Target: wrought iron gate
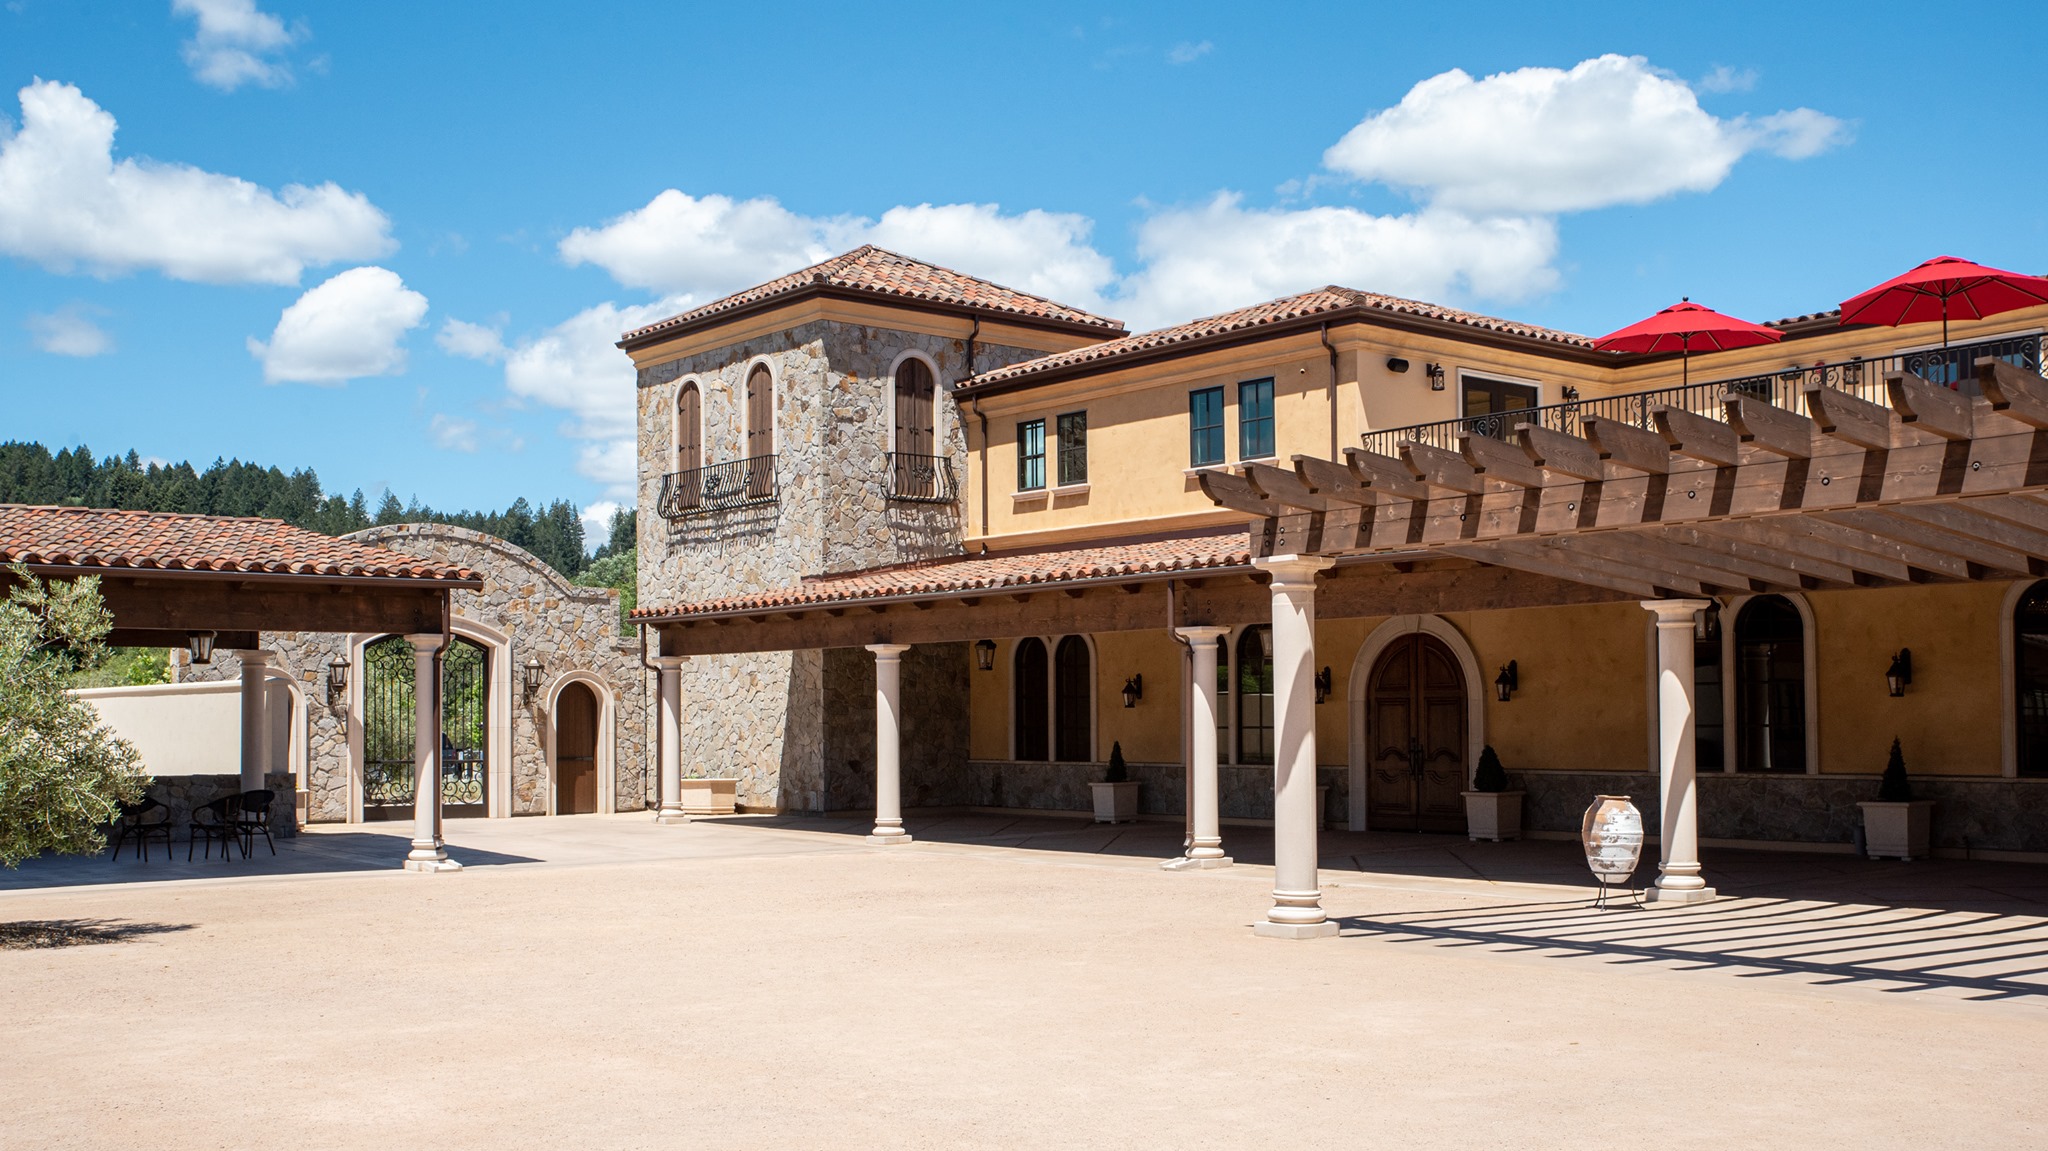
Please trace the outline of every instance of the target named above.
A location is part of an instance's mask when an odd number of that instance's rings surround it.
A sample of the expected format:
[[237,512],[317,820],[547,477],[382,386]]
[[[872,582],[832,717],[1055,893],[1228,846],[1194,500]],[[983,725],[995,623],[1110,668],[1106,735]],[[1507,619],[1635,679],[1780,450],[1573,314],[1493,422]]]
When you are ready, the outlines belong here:
[[[366,646],[364,656],[364,750],[363,819],[368,820],[411,820],[414,814],[415,677],[413,648],[403,636],[392,636]],[[485,741],[488,728],[488,653],[478,644],[458,636],[438,661],[441,671],[442,746],[440,772],[443,814],[445,818],[480,817],[485,814]]]

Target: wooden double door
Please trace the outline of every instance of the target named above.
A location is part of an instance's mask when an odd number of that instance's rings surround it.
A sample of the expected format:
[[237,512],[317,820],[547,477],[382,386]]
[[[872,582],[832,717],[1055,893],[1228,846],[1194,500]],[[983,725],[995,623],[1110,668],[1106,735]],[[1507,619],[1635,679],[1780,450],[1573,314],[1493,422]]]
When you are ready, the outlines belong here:
[[1466,826],[1464,803],[1468,758],[1467,685],[1457,660],[1441,641],[1420,631],[1400,638],[1381,653],[1371,672],[1366,700],[1368,828],[1378,831],[1397,830],[1463,832]]

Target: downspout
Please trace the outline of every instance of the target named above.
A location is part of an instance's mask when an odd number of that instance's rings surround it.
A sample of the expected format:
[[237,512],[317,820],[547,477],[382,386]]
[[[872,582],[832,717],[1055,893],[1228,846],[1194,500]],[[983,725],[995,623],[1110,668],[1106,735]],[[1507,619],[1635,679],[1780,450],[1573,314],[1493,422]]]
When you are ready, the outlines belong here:
[[659,710],[659,668],[647,662],[647,623],[638,624],[639,644],[639,662],[644,671],[655,672],[655,691],[651,695],[646,690],[646,680],[643,675],[643,704],[652,699],[654,706],[652,713],[643,709],[643,725],[653,716],[654,741],[654,755],[643,755],[643,806],[649,809],[658,808],[658,798],[654,784],[654,773],[658,770]]
[[1340,460],[1339,449],[1337,393],[1338,365],[1338,352],[1328,339],[1328,324],[1326,320],[1320,326],[1319,337],[1329,356],[1329,377],[1327,391],[1330,426],[1330,461]]
[[[989,533],[989,505],[987,469],[988,423],[986,416],[979,409],[978,395],[970,397],[970,408],[979,422],[980,432],[980,466],[977,471],[980,477],[981,533],[985,538]],[[966,343],[966,379],[971,380],[975,374],[975,348],[981,323],[976,315]]]
[[1193,643],[1178,633],[1177,581],[1169,579],[1167,583],[1168,605],[1168,635],[1182,647],[1182,676],[1183,690],[1180,712],[1180,729],[1184,790],[1184,856],[1192,847],[1192,804],[1193,798],[1191,748],[1190,709],[1186,706],[1189,692],[1201,689],[1192,682],[1193,656]]

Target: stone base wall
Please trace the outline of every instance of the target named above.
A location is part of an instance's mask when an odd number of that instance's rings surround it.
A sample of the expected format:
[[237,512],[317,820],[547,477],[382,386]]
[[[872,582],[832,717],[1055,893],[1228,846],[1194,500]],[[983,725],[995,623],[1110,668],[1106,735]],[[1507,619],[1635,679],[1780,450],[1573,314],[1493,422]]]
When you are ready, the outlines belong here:
[[[1057,811],[1093,810],[1091,783],[1103,780],[1107,764],[1059,763],[970,760],[959,774],[958,798],[949,805]],[[1221,818],[1269,821],[1273,818],[1273,767],[1219,765],[1218,773]],[[1129,777],[1140,784],[1139,811],[1143,815],[1185,816],[1184,767],[1177,763],[1126,763]],[[1326,788],[1321,818],[1324,825],[1341,825],[1346,817],[1348,789],[1346,769],[1340,767],[1318,768],[1318,784]]]
[[[904,808],[956,806],[971,802],[958,765],[966,761],[968,741],[968,674],[971,654],[967,643],[916,645],[903,654],[901,674],[901,789]],[[824,811],[870,811],[874,804],[876,682],[873,655],[863,649],[834,649],[824,652],[823,698],[825,721],[822,768],[825,784]]]
[[[181,844],[186,840],[193,811],[216,800],[241,793],[240,775],[218,775],[158,776],[146,789],[147,796],[165,804],[169,810],[174,843]],[[296,836],[297,828],[293,776],[274,772],[266,776],[266,786],[277,795],[270,809],[269,826],[273,837],[280,839]],[[109,842],[111,846],[114,832],[109,830]]]
[[[1699,776],[1699,833],[1702,838],[1767,842],[1853,844],[1861,827],[1859,802],[1876,799],[1878,776],[1857,774],[1787,775],[1704,773]],[[1931,838],[1936,849],[2048,852],[2048,781],[1993,778],[1922,777],[1912,779],[1915,797],[1936,800]],[[1647,773],[1529,772],[1513,775],[1513,784],[1525,790],[1525,826],[1532,830],[1577,832],[1585,808],[1600,794],[1628,795],[1643,814],[1646,827],[1654,834],[1660,819],[1656,777]]]

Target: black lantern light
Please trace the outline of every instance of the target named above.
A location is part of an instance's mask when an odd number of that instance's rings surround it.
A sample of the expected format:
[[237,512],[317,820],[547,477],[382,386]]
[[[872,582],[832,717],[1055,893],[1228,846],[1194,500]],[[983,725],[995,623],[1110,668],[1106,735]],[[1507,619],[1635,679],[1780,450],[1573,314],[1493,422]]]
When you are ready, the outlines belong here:
[[1326,665],[1314,678],[1315,696],[1315,704],[1320,705],[1326,701],[1332,691],[1332,669]]
[[536,656],[530,656],[522,668],[522,684],[525,701],[530,704],[540,688],[543,674],[543,666]]
[[994,641],[987,639],[981,639],[974,646],[978,669],[985,672],[993,670],[997,646]]
[[1902,697],[1905,693],[1905,688],[1912,683],[1913,674],[1910,649],[1902,648],[1893,658],[1885,675],[1889,695],[1894,698]]
[[1720,607],[1718,602],[1710,602],[1709,606],[1695,613],[1694,622],[1695,640],[1699,642],[1718,642],[1721,633],[1720,616]]
[[344,657],[337,655],[328,662],[327,669],[327,697],[330,708],[335,707],[346,693],[350,667],[349,662]]
[[1133,708],[1142,697],[1143,689],[1141,673],[1129,677],[1121,691],[1123,706],[1128,709]]
[[1500,702],[1506,702],[1510,700],[1513,692],[1518,689],[1518,661],[1512,660],[1506,665],[1502,666],[1495,682],[1497,698]]
[[187,643],[188,650],[192,664],[210,664],[215,642],[216,634],[212,631],[188,632]]
[[1439,363],[1432,362],[1425,364],[1424,373],[1429,380],[1431,391],[1444,391],[1446,387],[1446,373],[1444,367]]

